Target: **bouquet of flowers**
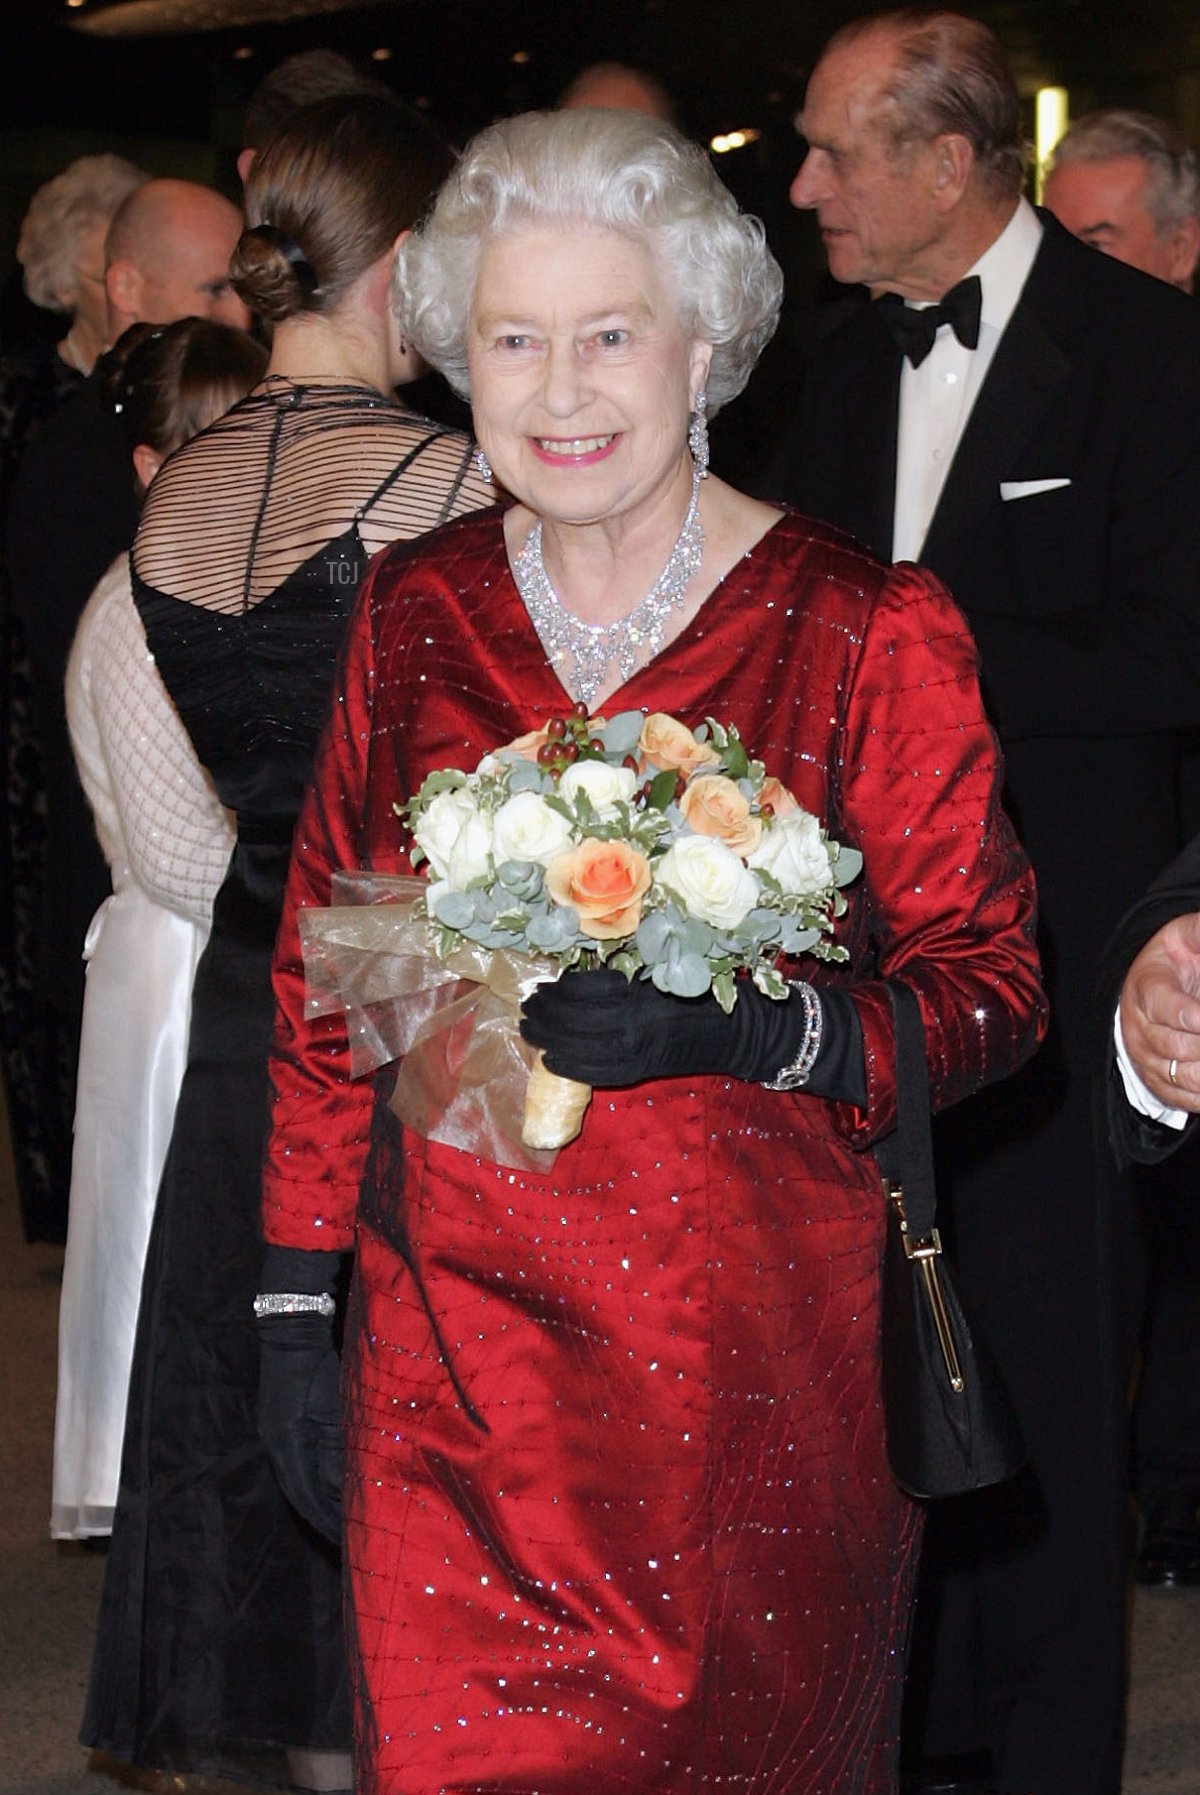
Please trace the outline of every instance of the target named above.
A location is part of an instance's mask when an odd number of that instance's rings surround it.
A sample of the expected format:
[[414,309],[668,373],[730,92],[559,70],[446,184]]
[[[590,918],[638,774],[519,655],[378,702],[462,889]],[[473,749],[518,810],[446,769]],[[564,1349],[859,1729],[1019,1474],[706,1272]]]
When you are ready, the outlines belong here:
[[[846,907],[840,890],[861,870],[861,854],[838,844],[744,746],[735,727],[710,718],[694,732],[669,714],[634,711],[594,718],[581,706],[486,757],[472,773],[444,769],[428,776],[403,813],[415,839],[411,859],[429,866],[425,908],[436,953],[445,958],[463,939],[494,952],[549,958],[558,970],[606,965],[684,999],[711,993],[726,1012],[737,1002],[737,974],[746,973],[769,998],[789,995],[777,959],[808,953],[829,961],[846,958],[832,938],[834,920]],[[529,1145],[560,1145],[577,1134],[590,1092],[577,1085],[564,1120],[567,1084],[538,1065],[531,1080],[523,1137]]]
[[418,878],[347,872],[334,876],[335,907],[300,914],[311,1015],[342,1009],[348,1016],[353,1073],[401,1060],[391,1107],[416,1131],[511,1165],[544,1168],[579,1131],[591,1090],[550,1073],[519,1033],[519,1006],[536,984],[569,968],[608,966],[685,999],[711,993],[727,1012],[736,1002],[740,974],[771,998],[787,998],[780,957],[846,958],[832,931],[862,855],[837,843],[744,746],[735,727],[711,718],[694,731],[669,714],[626,711],[605,719],[580,706],[487,755],[473,771],[438,769],[399,812],[411,831]]

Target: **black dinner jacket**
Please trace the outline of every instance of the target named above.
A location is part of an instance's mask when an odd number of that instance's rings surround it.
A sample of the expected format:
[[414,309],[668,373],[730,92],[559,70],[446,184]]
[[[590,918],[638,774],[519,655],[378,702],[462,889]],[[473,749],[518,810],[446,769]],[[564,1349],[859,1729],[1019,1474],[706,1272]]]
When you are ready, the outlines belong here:
[[[985,702],[1007,752],[1009,804],[1038,873],[1044,917],[1057,918],[1076,986],[1121,915],[1178,847],[1174,784],[1177,731],[1200,725],[1200,308],[1186,296],[1079,243],[1043,212],[1044,235],[1026,284],[994,356],[952,463],[921,557],[949,586],[966,615],[979,648]],[[759,490],[848,529],[890,559],[901,356],[878,310],[858,293],[832,305],[808,340],[792,423]],[[1056,490],[1005,500],[1001,483],[1070,480]]]
[[[1111,731],[1114,709],[1129,728],[1161,729],[1200,723],[1200,307],[1180,293],[1077,242],[1044,212],[1044,236],[1021,298],[999,344],[952,464],[920,558],[948,584],[968,615],[981,649],[996,722],[1003,737],[1063,729],[1061,672],[1071,667],[1074,729]],[[769,492],[849,530],[890,560],[901,356],[876,308],[856,298],[832,306],[811,339],[794,419],[766,485]],[[1064,478],[1071,486],[1005,502],[1000,483]],[[1041,677],[1036,648],[1051,634],[1055,643],[1053,680]]]

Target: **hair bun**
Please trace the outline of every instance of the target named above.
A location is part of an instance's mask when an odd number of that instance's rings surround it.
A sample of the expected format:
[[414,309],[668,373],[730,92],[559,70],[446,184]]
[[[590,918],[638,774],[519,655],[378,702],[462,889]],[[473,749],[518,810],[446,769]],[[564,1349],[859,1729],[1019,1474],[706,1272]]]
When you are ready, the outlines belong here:
[[304,309],[320,286],[316,272],[299,244],[287,233],[267,222],[244,230],[231,258],[230,277],[235,290],[257,315],[271,322],[279,322]]

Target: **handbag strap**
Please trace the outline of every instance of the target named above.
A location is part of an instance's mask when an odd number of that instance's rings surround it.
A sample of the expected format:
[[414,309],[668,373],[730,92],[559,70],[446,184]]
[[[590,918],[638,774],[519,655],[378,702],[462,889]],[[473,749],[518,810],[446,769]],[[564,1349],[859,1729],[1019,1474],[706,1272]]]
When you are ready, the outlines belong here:
[[935,1229],[936,1207],[928,1069],[924,1025],[918,999],[910,986],[900,980],[889,980],[888,990],[893,1012],[895,1043],[897,1128],[895,1134],[880,1144],[876,1157],[889,1181],[902,1186],[907,1232],[916,1241],[930,1239]]

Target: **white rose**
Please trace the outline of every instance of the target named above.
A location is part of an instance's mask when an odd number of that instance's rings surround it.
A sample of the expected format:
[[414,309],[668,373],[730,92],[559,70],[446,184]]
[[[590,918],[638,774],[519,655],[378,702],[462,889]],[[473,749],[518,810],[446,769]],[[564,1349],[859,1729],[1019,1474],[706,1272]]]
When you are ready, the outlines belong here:
[[487,818],[477,812],[466,819],[449,853],[447,864],[447,878],[456,889],[465,890],[477,879],[490,877],[492,870],[492,832]]
[[490,869],[491,832],[486,819],[480,814],[473,795],[467,787],[440,792],[432,801],[414,828],[414,837],[438,878],[448,881],[454,889],[464,890],[473,878],[487,874]]
[[450,886],[443,880],[430,879],[425,893],[426,912],[429,917],[437,919],[439,903],[451,890]]
[[530,791],[519,793],[508,799],[496,812],[493,822],[493,849],[497,865],[509,860],[538,863],[544,867],[572,843],[571,826],[567,820],[549,806],[540,794]]
[[629,801],[633,796],[639,777],[631,768],[610,766],[607,762],[596,760],[583,760],[571,764],[563,771],[559,783],[559,793],[566,802],[573,803],[580,790],[585,793],[595,810],[600,811],[621,801]]
[[655,883],[663,886],[677,897],[688,914],[720,928],[736,927],[757,904],[759,897],[758,883],[739,857],[718,840],[704,836],[685,836],[676,841],[654,866]]
[[775,818],[758,845],[747,857],[749,866],[769,872],[779,883],[785,893],[802,896],[816,896],[828,889],[832,881],[829,853],[820,835],[820,825],[812,814],[798,810]]

